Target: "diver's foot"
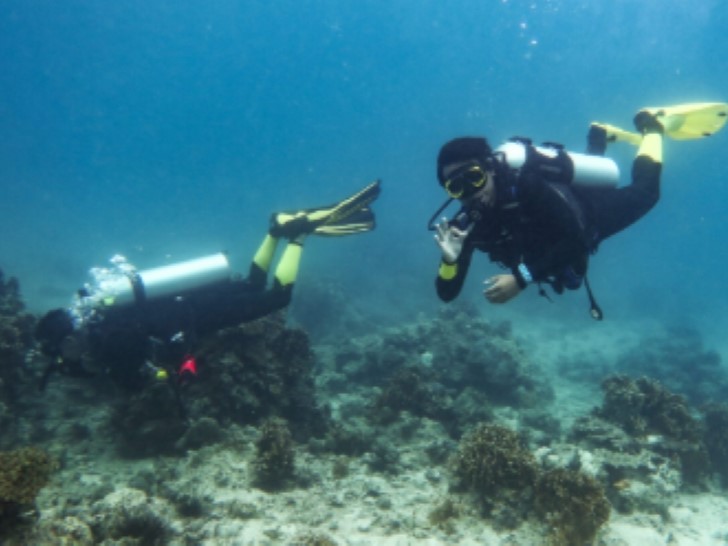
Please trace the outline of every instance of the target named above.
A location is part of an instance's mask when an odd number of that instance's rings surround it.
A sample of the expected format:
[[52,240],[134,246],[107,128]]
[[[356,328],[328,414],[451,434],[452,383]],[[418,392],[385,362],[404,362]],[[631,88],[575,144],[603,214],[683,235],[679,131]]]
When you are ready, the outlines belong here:
[[328,236],[342,236],[369,231],[374,228],[374,215],[369,205],[377,199],[381,190],[380,181],[377,180],[363,188],[358,192],[339,202],[328,206],[291,212],[284,212],[274,213],[271,217],[269,232],[271,236],[278,238],[282,237],[292,240],[304,235],[313,234]]
[[293,240],[311,233],[316,229],[316,222],[311,221],[306,211],[293,213],[281,212],[272,214],[270,220],[269,234],[273,237]]

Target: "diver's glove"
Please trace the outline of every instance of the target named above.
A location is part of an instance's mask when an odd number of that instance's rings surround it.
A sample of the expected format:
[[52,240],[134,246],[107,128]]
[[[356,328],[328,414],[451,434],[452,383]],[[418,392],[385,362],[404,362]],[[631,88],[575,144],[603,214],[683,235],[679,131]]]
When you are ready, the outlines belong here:
[[664,134],[664,127],[659,120],[659,113],[653,114],[646,110],[641,110],[634,116],[634,124],[638,132],[643,135],[651,133]]
[[472,229],[474,224],[472,224],[464,230],[458,228],[450,225],[447,219],[444,217],[442,222],[436,225],[436,230],[435,239],[442,253],[442,259],[445,263],[454,264],[458,259],[462,251],[463,245],[465,240]]

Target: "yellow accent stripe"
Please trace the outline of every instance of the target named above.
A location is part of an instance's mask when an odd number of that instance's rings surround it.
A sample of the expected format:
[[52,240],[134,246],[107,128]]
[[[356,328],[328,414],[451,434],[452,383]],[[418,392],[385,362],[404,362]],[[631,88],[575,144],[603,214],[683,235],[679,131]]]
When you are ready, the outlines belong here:
[[297,218],[305,216],[305,212],[301,212],[291,213],[281,212],[276,215],[276,222],[281,225],[283,225]]
[[340,225],[325,226],[325,225],[315,229],[314,233],[321,235],[329,235],[333,236],[353,234],[362,232],[369,231],[373,228],[373,222],[361,222],[363,223]]
[[278,239],[267,234],[253,258],[253,262],[262,270],[267,273],[274,256],[278,242]]
[[324,209],[313,211],[307,214],[308,219],[314,221],[324,221],[324,223],[334,223],[344,219],[353,213],[366,207],[378,197],[380,181],[376,181],[371,183],[355,194],[345,199],[328,209]]
[[648,157],[657,163],[662,163],[663,155],[663,139],[662,135],[655,133],[649,133],[644,135],[638,150],[638,156],[644,156]]
[[440,263],[439,272],[439,277],[445,280],[449,280],[453,279],[456,275],[458,269],[457,264],[448,264],[444,261]]
[[300,244],[293,243],[289,243],[284,250],[279,263],[276,269],[275,276],[276,280],[284,287],[293,284],[296,279],[303,249]]

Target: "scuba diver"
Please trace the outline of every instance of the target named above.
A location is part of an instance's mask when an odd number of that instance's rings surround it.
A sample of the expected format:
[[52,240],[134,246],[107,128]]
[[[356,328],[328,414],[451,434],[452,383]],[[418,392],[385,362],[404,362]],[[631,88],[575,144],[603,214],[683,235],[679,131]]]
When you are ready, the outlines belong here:
[[[441,259],[436,284],[437,295],[445,302],[453,300],[461,291],[475,249],[487,253],[491,260],[508,271],[485,279],[484,297],[491,303],[507,303],[531,284],[538,285],[540,294],[549,298],[542,285],[548,283],[557,294],[585,285],[590,303],[592,317],[600,321],[604,315],[594,298],[587,279],[589,257],[596,252],[600,243],[643,217],[659,200],[664,134],[676,139],[693,139],[712,135],[725,124],[728,105],[723,103],[701,103],[640,110],[634,118],[638,134],[602,123],[592,123],[587,135],[587,154],[568,152],[561,146],[550,142],[536,147],[528,139],[514,138],[493,151],[485,138],[465,137],[448,141],[440,150],[437,160],[437,179],[450,197],[427,223],[441,251]],[[619,169],[613,161],[603,156],[608,142],[627,142],[637,146],[637,155],[633,162],[631,184],[618,188]],[[454,199],[462,205],[453,218],[435,224],[440,215]]]
[[[370,205],[378,198],[381,188],[378,179],[353,195],[333,205],[294,212],[273,213],[269,229],[253,258],[247,278],[231,275],[226,255],[221,253],[139,272],[121,256],[112,257],[112,268],[95,268],[91,270],[92,281],[79,291],[70,307],[50,311],[40,319],[35,332],[42,352],[50,360],[39,386],[44,389],[52,372],[60,372],[82,377],[93,375],[89,370],[102,365],[118,386],[131,391],[139,389],[152,377],[169,381],[178,396],[178,385],[197,374],[197,363],[193,351],[197,337],[260,318],[286,307],[290,302],[299,267],[304,240],[310,235],[337,237],[366,232],[375,228],[375,217]],[[287,241],[275,270],[272,286],[268,287],[268,274],[281,238]]]

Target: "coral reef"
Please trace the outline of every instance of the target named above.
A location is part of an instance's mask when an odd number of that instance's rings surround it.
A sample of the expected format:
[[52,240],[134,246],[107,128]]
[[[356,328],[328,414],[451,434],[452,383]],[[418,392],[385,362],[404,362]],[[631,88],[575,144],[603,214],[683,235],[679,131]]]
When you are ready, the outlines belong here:
[[[453,476],[450,488],[454,491],[467,491],[475,494],[483,511],[489,516],[495,526],[509,529],[518,527],[528,518],[528,514],[535,508],[536,514],[549,526],[553,544],[580,545],[593,538],[596,532],[609,518],[610,506],[603,487],[597,479],[578,469],[561,466],[571,464],[573,460],[559,461],[556,466],[543,472],[536,457],[523,444],[518,434],[502,426],[490,424],[481,424],[463,438],[450,464]],[[539,455],[542,465],[548,461],[543,453]]]
[[597,480],[604,488],[605,494],[613,508],[624,515],[639,512],[667,517],[669,508],[682,484],[679,460],[675,463],[669,458],[645,449],[634,452],[626,452],[616,449],[595,447],[590,449],[576,448],[572,442],[568,444],[555,444],[537,449],[534,453],[542,468],[548,472],[557,469],[566,469],[580,472]]
[[452,402],[437,382],[427,379],[427,370],[411,367],[404,367],[390,377],[379,396],[375,400],[371,415],[374,422],[382,424],[388,424],[394,422],[401,411],[407,411],[414,415],[426,417],[442,422],[446,427],[454,423],[456,417],[452,407]]
[[23,367],[26,352],[32,345],[32,335],[35,319],[29,314],[24,311],[25,307],[21,298],[19,282],[14,278],[5,279],[3,272],[0,269],[0,430],[4,430],[0,442],[1,446],[9,446],[13,444],[13,438],[11,434],[14,423],[12,408],[18,400],[19,387],[25,379]]
[[699,483],[706,475],[709,461],[707,451],[702,442],[702,425],[693,415],[684,397],[671,393],[658,382],[644,377],[634,380],[622,374],[606,378],[602,385],[604,392],[604,402],[602,407],[596,410],[597,415],[619,425],[628,433],[647,442],[652,450],[681,460],[683,477],[687,483]]
[[197,378],[187,384],[164,382],[151,383],[140,392],[130,395],[116,405],[111,417],[112,428],[117,434],[116,442],[121,453],[128,457],[143,457],[158,454],[173,454],[225,439],[220,429],[233,424],[258,425],[271,416],[280,416],[292,424],[297,441],[305,442],[313,436],[322,436],[329,425],[326,411],[318,406],[312,377],[313,359],[304,331],[286,328],[280,316],[265,318],[229,329],[203,339],[198,353],[199,371]]
[[306,533],[296,536],[289,544],[289,546],[336,546],[339,544],[326,534],[320,533]]
[[604,400],[603,405],[597,414],[622,426],[628,433],[638,436],[644,436],[648,434],[661,434],[676,440],[695,441],[700,439],[700,425],[692,416],[685,398],[670,392],[657,381],[644,377],[633,379],[623,375],[614,375],[603,380]]
[[290,481],[294,475],[295,463],[295,452],[291,433],[285,421],[278,418],[269,418],[260,428],[260,436],[256,443],[256,451],[254,463],[255,473],[255,484],[265,490],[272,491],[283,489]]
[[164,382],[153,383],[139,393],[133,394],[115,403],[109,420],[114,434],[115,445],[122,456],[133,458],[138,458],[162,454],[172,455],[181,452],[177,443],[187,430],[187,424],[173,390]]
[[628,433],[616,423],[601,418],[595,415],[587,415],[576,419],[569,434],[569,439],[578,444],[591,448],[600,448],[618,453],[638,453],[641,449],[640,442]]
[[597,480],[583,473],[568,469],[554,469],[543,474],[538,478],[535,488],[535,504],[537,513],[549,526],[551,543],[566,546],[582,546],[593,541],[597,531],[609,519],[610,505],[605,495],[604,489]]
[[92,509],[95,516],[90,523],[94,536],[100,542],[107,539],[111,539],[117,543],[124,543],[137,544],[141,546],[154,546],[166,544],[169,538],[174,532],[167,522],[173,510],[171,506],[159,499],[148,497],[146,493],[132,488],[122,488],[111,493],[93,505]]
[[535,484],[537,473],[537,466],[535,458],[523,445],[517,433],[499,425],[489,424],[481,424],[463,437],[451,462],[453,478],[452,487],[454,491],[467,491],[475,494],[486,512],[490,512],[500,503],[517,506],[513,499]]
[[286,328],[282,316],[277,314],[223,331],[204,340],[198,353],[204,365],[200,367],[199,378],[186,390],[184,398],[191,415],[212,417],[225,427],[229,423],[258,425],[270,416],[282,417],[291,424],[296,441],[304,442],[313,436],[323,436],[329,424],[326,411],[317,404],[312,373],[314,363],[307,336],[302,330]]
[[338,454],[352,456],[359,456],[366,452],[374,442],[376,438],[375,430],[363,421],[355,419],[344,423],[336,421],[332,423],[325,437],[320,440],[313,440],[309,443],[310,449],[329,451]]
[[539,370],[531,364],[513,337],[508,323],[489,323],[464,306],[447,306],[434,318],[424,316],[416,323],[384,329],[382,334],[347,339],[318,353],[327,365],[322,379],[331,390],[349,388],[352,384],[364,389],[375,387],[382,389],[373,402],[371,415],[375,423],[390,424],[404,411],[441,422],[455,439],[465,428],[491,418],[493,407],[542,407],[553,399],[553,393]]
[[452,533],[454,531],[453,526],[453,520],[459,517],[461,509],[458,505],[452,498],[448,497],[435,507],[428,515],[428,519],[430,523],[442,529],[448,533]]
[[42,519],[24,536],[20,539],[19,545],[34,544],[46,546],[93,546],[100,543],[95,540],[90,526],[77,517],[72,516],[68,516],[61,519]]
[[384,473],[396,474],[398,470],[398,464],[400,461],[400,453],[395,445],[380,438],[374,441],[369,450],[361,459],[372,471]]
[[640,341],[639,345],[627,351],[617,362],[616,370],[621,373],[627,373],[635,377],[644,376],[656,379],[670,390],[684,394],[692,403],[702,404],[709,400],[717,402],[728,398],[728,376],[722,367],[720,355],[715,351],[705,349],[700,333],[696,329],[683,325],[676,325],[646,337]]
[[0,529],[15,518],[23,506],[32,504],[41,488],[47,484],[53,471],[57,468],[55,461],[44,451],[35,447],[26,447],[10,451],[0,453]]
[[723,487],[728,487],[728,405],[724,403],[722,404],[710,404],[703,408],[705,427],[704,440],[712,465],[713,470],[720,475]]
[[[224,544],[243,541],[307,546],[378,542],[444,544],[489,543],[583,545],[589,542],[619,543],[613,534],[626,522],[648,521],[665,537],[695,504],[682,504],[715,471],[728,481],[728,406],[714,404],[702,408],[703,422],[684,399],[653,379],[616,376],[604,380],[604,402],[599,409],[578,419],[565,437],[560,426],[589,411],[594,386],[556,383],[563,406],[555,409],[546,373],[560,369],[553,354],[547,355],[542,372],[534,368],[541,351],[526,354],[506,323],[484,321],[473,307],[454,305],[401,326],[373,329],[365,336],[327,336],[327,329],[315,333],[333,344],[316,346],[316,360],[303,330],[286,327],[281,314],[226,330],[199,340],[198,375],[185,383],[150,383],[142,392],[121,394],[101,375],[83,382],[61,377],[44,395],[22,403],[14,414],[25,438],[35,438],[61,460],[60,477],[33,494],[38,516],[32,525],[13,525],[0,539],[3,544],[93,545]],[[7,503],[0,496],[0,520],[4,525],[6,516],[29,513],[27,503]],[[24,399],[26,366],[17,366]],[[699,352],[695,344],[684,342],[684,354]],[[591,366],[586,348],[579,358]],[[709,491],[704,488],[694,498],[705,499]],[[125,457],[114,457],[116,447]]]

